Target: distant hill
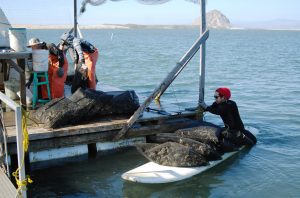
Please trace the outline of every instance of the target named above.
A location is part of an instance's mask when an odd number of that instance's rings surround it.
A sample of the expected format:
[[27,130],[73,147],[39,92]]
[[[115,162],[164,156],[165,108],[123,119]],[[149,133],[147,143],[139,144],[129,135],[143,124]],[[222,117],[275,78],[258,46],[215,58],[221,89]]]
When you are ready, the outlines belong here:
[[[200,18],[197,18],[192,24],[188,25],[150,25],[128,24],[106,24],[84,25],[80,25],[81,30],[82,29],[125,29],[144,28],[162,28],[166,29],[181,28],[194,28],[195,25],[199,25],[200,23]],[[207,26],[210,28],[224,29],[228,29],[232,27],[232,26],[228,18],[218,10],[211,10],[213,11],[209,11],[206,15],[207,22]],[[71,24],[61,25],[44,25],[22,24],[13,24],[13,27],[25,27],[31,29],[69,29],[73,26]]]
[[[180,28],[182,29],[195,28],[194,26],[190,25],[148,25],[130,24],[100,24],[96,25],[80,25],[80,29],[136,29],[140,28],[145,29],[145,28],[156,29],[176,29]],[[62,25],[42,25],[22,24],[13,24],[12,26],[15,28],[19,28],[38,29],[70,29],[74,26],[70,24]]]
[[276,20],[264,21],[255,21],[241,22],[243,21],[237,22],[233,22],[233,24],[235,27],[239,27],[249,29],[263,29],[286,30],[300,30],[300,21],[298,20],[280,19],[274,19]]
[[[209,11],[206,15],[206,22],[208,27],[211,28],[222,29],[226,29],[231,28],[231,24],[229,19],[223,14],[220,11],[216,10],[211,10],[213,11]],[[199,25],[200,23],[200,17],[199,17],[191,24],[195,25]]]

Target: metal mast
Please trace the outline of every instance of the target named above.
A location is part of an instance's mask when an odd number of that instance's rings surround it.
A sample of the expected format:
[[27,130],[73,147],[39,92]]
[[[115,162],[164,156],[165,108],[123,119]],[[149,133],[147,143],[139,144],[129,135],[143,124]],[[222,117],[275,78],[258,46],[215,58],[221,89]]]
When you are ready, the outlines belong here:
[[[198,103],[202,102],[204,101],[204,97],[205,79],[205,63],[206,45],[206,41],[205,41],[201,44],[200,49],[200,62],[199,79],[200,77],[199,86],[199,99]],[[206,0],[201,0],[200,7],[201,11],[200,18],[200,35],[202,35],[206,30]]]
[[74,37],[77,37],[77,0],[74,0]]

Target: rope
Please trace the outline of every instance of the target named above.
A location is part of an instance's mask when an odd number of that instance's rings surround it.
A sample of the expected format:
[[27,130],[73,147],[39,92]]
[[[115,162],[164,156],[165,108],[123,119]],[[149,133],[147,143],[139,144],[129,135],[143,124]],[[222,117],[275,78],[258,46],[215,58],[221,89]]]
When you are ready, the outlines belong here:
[[24,180],[20,180],[19,177],[19,171],[24,165],[25,154],[28,150],[29,144],[29,136],[27,128],[27,124],[28,112],[26,112],[22,107],[22,123],[23,141],[23,156],[21,164],[20,168],[19,166],[16,171],[11,174],[15,177],[16,183],[18,186],[17,193],[17,197],[20,197],[21,195],[21,190],[26,190],[26,187],[28,183],[32,183],[33,182],[28,174]]
[[[33,126],[37,126],[38,128],[39,124],[36,120],[35,120],[29,117],[29,113],[31,112],[25,111],[26,120],[26,124],[27,126],[27,121],[30,120],[31,121],[31,125]],[[23,115],[23,112],[22,113]],[[22,123],[23,125],[23,122]],[[27,131],[27,128],[26,129]]]
[[171,85],[172,91],[172,93],[175,98],[177,106],[179,110],[179,112],[182,112],[180,106],[178,104],[178,99],[177,99],[173,85]]
[[204,111],[205,112],[203,108],[199,106],[198,106],[196,110],[196,119],[199,120],[201,118],[203,118],[203,122],[204,120],[204,113],[205,115]]
[[0,107],[1,115],[1,122],[2,126],[1,126],[3,130],[2,133],[3,131],[4,143],[5,152],[6,168],[6,172],[9,178],[10,178],[10,174],[8,162],[8,157],[7,142],[7,135],[8,137],[7,133],[4,123],[4,118],[2,106]]

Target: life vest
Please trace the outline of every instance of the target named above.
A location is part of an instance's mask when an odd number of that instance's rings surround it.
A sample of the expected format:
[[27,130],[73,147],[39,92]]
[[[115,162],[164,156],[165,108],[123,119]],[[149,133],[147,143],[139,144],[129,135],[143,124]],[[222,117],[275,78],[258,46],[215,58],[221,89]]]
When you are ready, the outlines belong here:
[[[49,80],[50,90],[51,99],[59,98],[64,96],[64,84],[66,80],[67,76],[68,68],[68,62],[66,57],[64,54],[64,66],[63,64],[64,75],[61,77],[60,78],[57,74],[57,72],[59,68],[59,64],[58,57],[54,55],[50,54],[49,55],[48,60],[49,64],[48,71],[48,76]],[[44,98],[48,98],[47,90],[46,85],[42,85],[44,86],[41,86],[42,97]]]
[[93,53],[88,53],[83,51],[84,58],[85,60],[85,64],[88,68],[88,88],[96,90],[96,77],[95,68],[98,58],[98,51],[96,47],[95,50]]

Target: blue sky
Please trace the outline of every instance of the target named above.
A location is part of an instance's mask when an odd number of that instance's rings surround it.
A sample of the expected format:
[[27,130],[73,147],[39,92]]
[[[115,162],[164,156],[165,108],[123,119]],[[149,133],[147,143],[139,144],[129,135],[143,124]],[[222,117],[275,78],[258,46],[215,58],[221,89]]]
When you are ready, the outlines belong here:
[[[122,0],[124,1],[114,2],[109,1],[103,5],[94,7],[88,4],[86,13],[79,19],[79,23],[88,25],[108,23],[119,24],[133,23],[136,24],[190,24],[199,16],[200,6],[184,0],[173,0],[167,3],[160,5],[143,5],[134,0]],[[284,1],[280,0],[207,0],[207,11],[214,9],[218,9],[228,17],[233,22],[262,21],[281,19],[300,20],[300,0],[288,0]],[[0,0],[0,6],[7,16],[12,24],[71,24],[73,21],[73,0]],[[81,0],[78,0],[78,8],[81,4]]]

